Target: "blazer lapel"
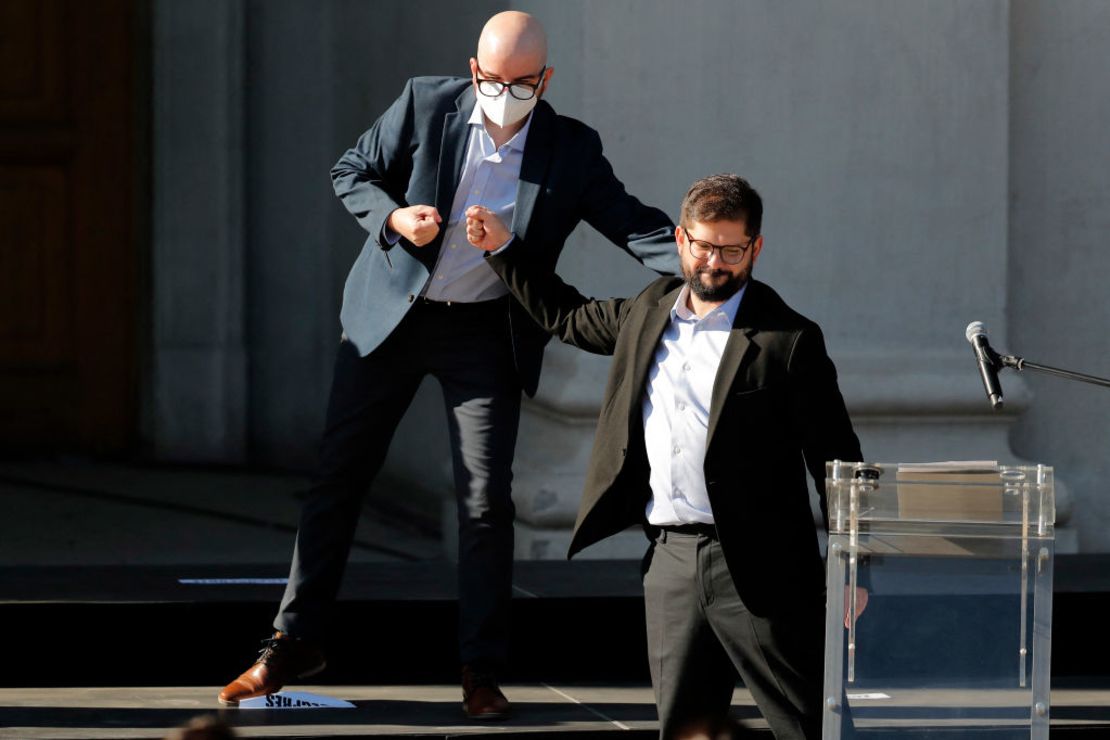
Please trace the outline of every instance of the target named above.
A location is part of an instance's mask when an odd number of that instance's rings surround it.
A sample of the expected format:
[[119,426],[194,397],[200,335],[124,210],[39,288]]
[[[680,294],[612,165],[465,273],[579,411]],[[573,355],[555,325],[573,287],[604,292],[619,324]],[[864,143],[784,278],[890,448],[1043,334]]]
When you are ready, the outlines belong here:
[[757,331],[752,325],[752,320],[757,310],[757,291],[752,289],[754,284],[750,281],[743,297],[720,361],[712,390],[710,412],[708,423],[706,444],[707,448],[712,440],[721,412],[739,370],[744,363],[751,360],[758,348],[750,339]]
[[[445,114],[437,178],[435,206],[445,222],[449,217],[458,183],[465,154],[469,131],[468,120],[476,101],[472,85],[467,87],[456,99],[456,110]],[[446,229],[441,229],[441,235]]]
[[534,109],[522,160],[511,232],[526,240],[533,210],[543,181],[546,175],[552,151],[552,140],[554,111],[546,102],[540,101]]

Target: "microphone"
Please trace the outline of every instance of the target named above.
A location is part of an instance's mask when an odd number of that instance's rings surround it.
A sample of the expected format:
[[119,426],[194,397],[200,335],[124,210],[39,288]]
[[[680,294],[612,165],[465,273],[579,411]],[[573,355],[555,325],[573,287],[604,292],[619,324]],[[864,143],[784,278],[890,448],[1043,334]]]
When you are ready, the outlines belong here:
[[997,372],[1001,364],[995,359],[997,355],[989,346],[985,325],[981,322],[976,321],[969,324],[966,329],[965,336],[974,349],[978,362],[981,377],[992,408],[996,410],[1003,406],[1003,397]]

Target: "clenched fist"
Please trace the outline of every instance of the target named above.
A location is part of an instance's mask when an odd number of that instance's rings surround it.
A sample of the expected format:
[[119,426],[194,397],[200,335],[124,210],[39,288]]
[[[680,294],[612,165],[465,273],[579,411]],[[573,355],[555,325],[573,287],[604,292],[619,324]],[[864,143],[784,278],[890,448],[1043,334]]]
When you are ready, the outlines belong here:
[[487,208],[480,206],[472,206],[466,210],[467,239],[471,244],[485,251],[492,251],[499,248],[509,241],[511,234],[500,218]]
[[416,246],[420,248],[435,239],[439,231],[439,225],[442,220],[435,207],[426,205],[418,205],[394,210],[389,216],[387,223],[390,228]]

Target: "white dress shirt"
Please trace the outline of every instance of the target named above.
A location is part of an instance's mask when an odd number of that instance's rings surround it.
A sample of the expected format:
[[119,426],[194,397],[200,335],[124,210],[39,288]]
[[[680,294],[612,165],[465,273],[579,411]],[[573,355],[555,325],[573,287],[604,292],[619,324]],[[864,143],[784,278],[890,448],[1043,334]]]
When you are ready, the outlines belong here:
[[688,308],[689,286],[683,287],[671,311],[671,323],[664,332],[655,353],[642,404],[646,450],[650,468],[649,480],[652,496],[645,508],[649,524],[661,526],[714,522],[706,488],[704,466],[712,391],[720,361],[747,285],[723,304],[700,319]]
[[512,227],[520,171],[525,145],[531,122],[531,113],[522,129],[498,149],[485,129],[480,107],[476,103],[469,119],[469,137],[462,171],[450,213],[444,226],[445,234],[437,263],[422,293],[427,299],[436,301],[475,302],[495,299],[508,293],[507,287],[485,262],[483,251],[472,245],[467,241],[465,212],[470,206],[481,205],[495,213],[508,228]]

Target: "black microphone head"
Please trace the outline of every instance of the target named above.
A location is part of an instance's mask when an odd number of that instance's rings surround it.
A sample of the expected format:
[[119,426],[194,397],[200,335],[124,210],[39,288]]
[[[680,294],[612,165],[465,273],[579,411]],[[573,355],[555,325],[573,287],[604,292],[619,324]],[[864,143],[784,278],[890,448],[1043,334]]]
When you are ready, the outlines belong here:
[[976,337],[981,336],[986,337],[986,326],[983,322],[977,321],[972,321],[967,327],[965,331],[965,335],[968,341],[974,345],[975,339]]

